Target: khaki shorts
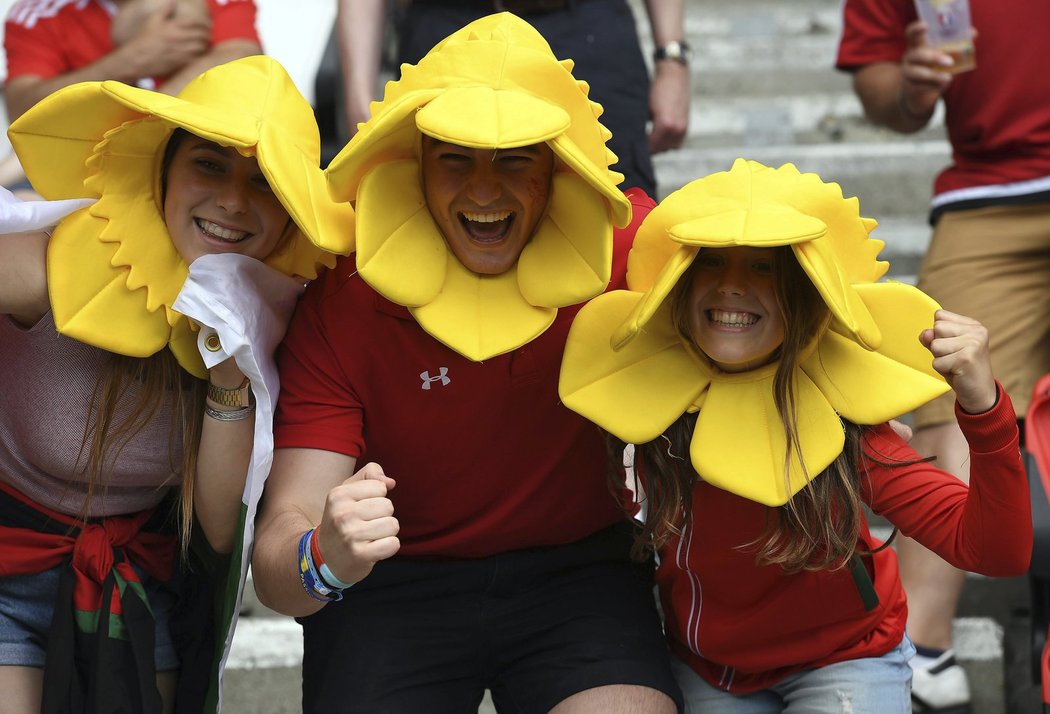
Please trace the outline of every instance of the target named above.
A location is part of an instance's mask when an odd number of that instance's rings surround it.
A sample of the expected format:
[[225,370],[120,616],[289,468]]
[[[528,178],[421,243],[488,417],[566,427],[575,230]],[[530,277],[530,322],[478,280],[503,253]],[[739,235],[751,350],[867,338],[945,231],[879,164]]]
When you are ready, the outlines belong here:
[[[1010,396],[1018,416],[1023,418],[1036,380],[1050,369],[1050,203],[1032,205],[998,206],[944,213],[938,222],[920,273],[918,286],[939,302],[945,309],[977,319],[989,330],[993,372]],[[950,393],[915,411],[915,427],[921,427],[954,421],[954,395]]]

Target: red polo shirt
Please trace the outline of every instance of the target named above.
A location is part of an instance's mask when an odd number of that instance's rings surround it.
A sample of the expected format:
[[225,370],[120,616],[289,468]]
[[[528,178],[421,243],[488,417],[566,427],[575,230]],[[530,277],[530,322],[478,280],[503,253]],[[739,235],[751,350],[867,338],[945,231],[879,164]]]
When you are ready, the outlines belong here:
[[[473,558],[516,549],[573,542],[624,518],[607,485],[605,444],[601,430],[560,404],[557,387],[566,334],[579,306],[560,309],[553,325],[535,340],[512,352],[480,362],[469,361],[422,330],[405,308],[391,303],[372,290],[356,273],[352,255],[311,285],[300,304],[280,354],[282,392],[275,427],[276,448],[317,448],[357,457],[359,465],[374,460],[398,483],[390,495],[400,524],[401,555]],[[634,211],[632,224],[616,233],[611,289],[625,287],[626,256],[638,225],[654,204],[638,190],[630,192]]]

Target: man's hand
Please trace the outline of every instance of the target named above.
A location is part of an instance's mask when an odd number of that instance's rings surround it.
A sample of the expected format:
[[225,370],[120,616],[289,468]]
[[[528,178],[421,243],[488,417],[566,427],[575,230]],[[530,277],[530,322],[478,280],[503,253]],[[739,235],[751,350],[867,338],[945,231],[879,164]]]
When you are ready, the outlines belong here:
[[656,62],[655,74],[652,81],[649,98],[649,108],[651,123],[649,138],[650,151],[654,154],[678,148],[682,145],[687,132],[690,107],[690,68],[676,61],[666,60]]
[[175,72],[206,52],[210,48],[211,32],[210,19],[197,13],[178,13],[178,0],[165,0],[143,23],[141,29],[117,50],[135,67],[135,74],[139,77],[165,77]]
[[900,99],[901,111],[913,117],[929,117],[932,113],[937,101],[947,88],[952,78],[950,71],[954,61],[951,56],[928,45],[926,37],[927,24],[917,20],[906,27],[907,49],[901,61],[902,78]]
[[992,371],[988,347],[988,330],[976,320],[944,310],[937,310],[933,327],[925,330],[919,336],[920,341],[934,356],[932,367],[943,376],[955,392],[958,403],[965,412],[975,414],[987,411],[993,407],[997,400],[997,389]]
[[399,523],[395,517],[393,504],[386,496],[395,485],[395,481],[386,476],[379,464],[369,463],[328,493],[321,522],[317,528],[318,546],[329,568],[336,577],[347,583],[355,583],[365,578],[371,571],[375,563],[393,556],[399,549]]

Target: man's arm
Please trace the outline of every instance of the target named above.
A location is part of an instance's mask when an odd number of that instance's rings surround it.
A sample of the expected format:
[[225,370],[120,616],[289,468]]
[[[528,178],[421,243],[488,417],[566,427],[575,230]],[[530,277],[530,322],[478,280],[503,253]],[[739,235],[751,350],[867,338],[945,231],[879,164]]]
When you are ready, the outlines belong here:
[[374,98],[380,66],[386,19],[386,0],[339,0],[337,18],[338,45],[341,70],[344,86],[344,98],[348,137],[356,135],[358,123],[367,121],[369,117],[369,104]]
[[90,65],[56,76],[47,78],[33,75],[22,75],[14,77],[7,82],[4,91],[9,121],[15,119],[40,100],[61,88],[80,82],[112,80],[133,83],[144,77],[159,77],[168,75],[206,53],[210,43],[210,25],[197,18],[180,19],[173,16],[174,1],[167,6],[152,15],[132,39]]
[[[650,90],[649,105],[651,124],[649,140],[651,152],[657,153],[680,147],[687,133],[690,107],[690,67],[676,60],[666,59],[654,61],[654,74]],[[684,41],[684,0],[646,0],[646,6],[653,37],[654,47],[665,47],[670,41]]]
[[900,62],[878,62],[862,66],[854,72],[853,85],[868,117],[872,122],[902,133],[913,133],[922,129],[928,124],[938,100],[950,83],[952,76],[948,70],[952,64],[951,56],[930,47],[926,41],[926,25],[920,21],[908,25],[906,31],[908,47]]
[[355,583],[367,576],[375,562],[393,556],[400,546],[397,536],[399,526],[386,493],[396,485],[377,464],[370,463],[355,473],[356,459],[342,454],[312,449],[280,449],[275,451],[272,469],[266,484],[256,527],[256,538],[252,566],[254,582],[260,602],[277,611],[291,616],[306,616],[318,611],[325,603],[310,597],[302,586],[298,566],[298,543],[305,532],[317,526],[318,547],[333,574],[344,582]]

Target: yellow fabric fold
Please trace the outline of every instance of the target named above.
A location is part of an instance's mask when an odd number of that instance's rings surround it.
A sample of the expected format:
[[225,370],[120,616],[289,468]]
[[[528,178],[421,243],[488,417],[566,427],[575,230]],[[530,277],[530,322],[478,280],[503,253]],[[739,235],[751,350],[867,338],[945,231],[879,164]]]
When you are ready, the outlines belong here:
[[464,268],[450,251],[447,258],[446,280],[440,293],[425,305],[410,308],[412,315],[424,330],[457,352],[474,361],[480,361],[514,350],[539,336],[553,323],[557,313],[556,309],[533,306],[523,299],[517,284],[516,268],[497,276],[480,276]]

